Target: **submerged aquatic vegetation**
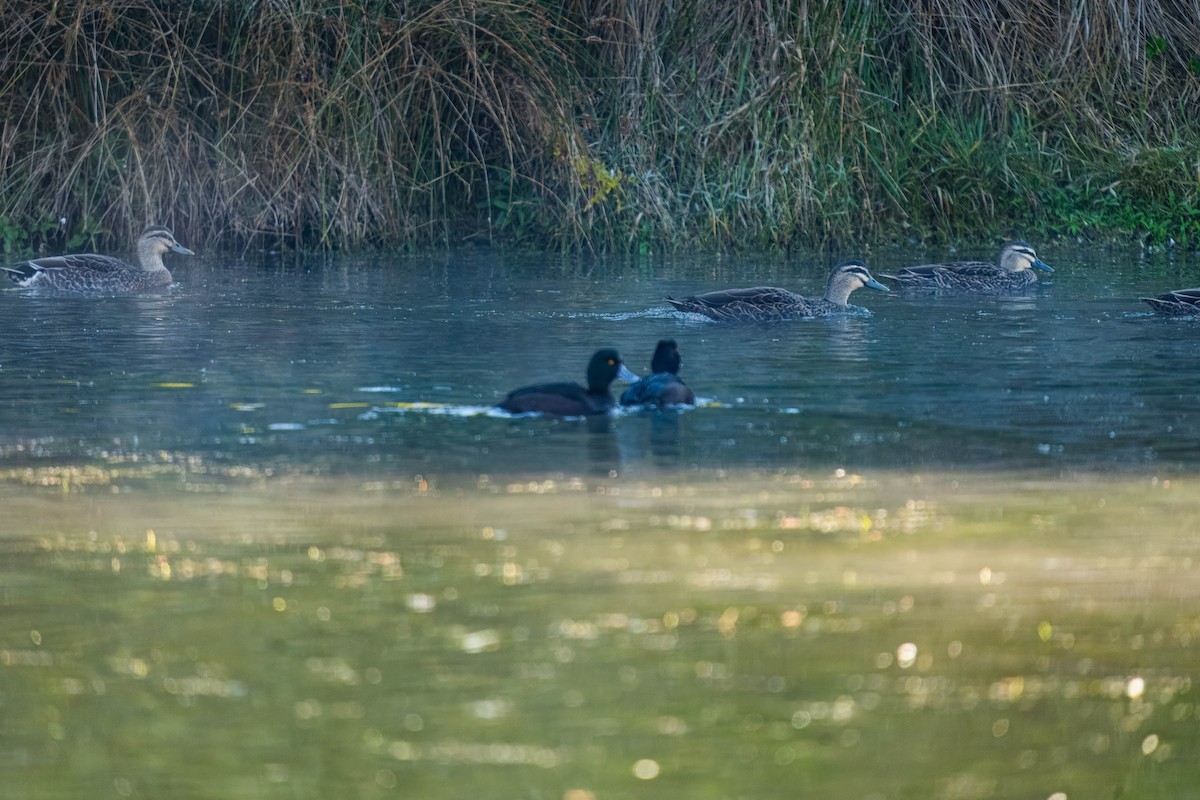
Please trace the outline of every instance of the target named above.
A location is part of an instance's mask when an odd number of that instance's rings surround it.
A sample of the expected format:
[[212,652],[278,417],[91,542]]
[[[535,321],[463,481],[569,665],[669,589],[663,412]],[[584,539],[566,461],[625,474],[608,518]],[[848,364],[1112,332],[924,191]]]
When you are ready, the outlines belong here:
[[1050,1],[835,2],[627,4],[601,0],[433,0],[405,5],[297,0],[270,3],[82,2],[62,6],[21,0],[0,6],[0,165],[0,234],[7,249],[63,248],[73,238],[126,240],[149,219],[161,220],[189,240],[332,247],[503,240],[542,246],[601,250],[696,246],[786,246],[865,238],[1053,233],[1200,238],[1200,47],[1200,31],[1188,9],[1152,0],[1077,4],[1066,11]]

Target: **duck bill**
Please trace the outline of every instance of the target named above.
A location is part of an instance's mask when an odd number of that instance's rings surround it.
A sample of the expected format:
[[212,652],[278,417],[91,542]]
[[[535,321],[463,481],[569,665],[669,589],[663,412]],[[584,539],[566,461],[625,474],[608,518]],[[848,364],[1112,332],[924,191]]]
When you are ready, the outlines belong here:
[[1032,263],[1032,266],[1038,269],[1048,272],[1054,272],[1054,269],[1044,262],[1039,259],[1035,259]]
[[178,243],[174,243],[170,249],[175,252],[180,254],[187,255],[195,255],[195,253],[189,249],[183,246]]
[[885,292],[890,292],[889,287],[872,278],[871,280],[864,284],[867,287]]
[[640,378],[630,370],[623,364],[621,364],[617,374],[617,378],[627,382],[635,382]]

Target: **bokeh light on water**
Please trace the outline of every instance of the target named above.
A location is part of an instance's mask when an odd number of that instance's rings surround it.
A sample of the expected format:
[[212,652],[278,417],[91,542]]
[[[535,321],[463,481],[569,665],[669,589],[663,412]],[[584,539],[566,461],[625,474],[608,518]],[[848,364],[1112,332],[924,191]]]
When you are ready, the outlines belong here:
[[[43,534],[3,540],[3,624],[0,635],[6,771],[28,788],[10,796],[85,795],[99,784],[117,796],[319,796],[348,785],[360,796],[444,796],[448,785],[486,797],[634,797],[643,783],[667,797],[740,796],[917,797],[1098,796],[1120,786],[1130,797],[1188,796],[1197,740],[1198,543],[1187,486],[1121,482],[1058,483],[1007,494],[952,476],[866,476],[842,471],[657,483],[583,479],[441,485],[426,478],[382,483],[308,478],[261,488],[251,479],[229,479],[221,496],[38,491],[18,504],[23,528]],[[132,522],[166,514],[167,524],[139,531]],[[28,489],[4,484],[5,501]]]

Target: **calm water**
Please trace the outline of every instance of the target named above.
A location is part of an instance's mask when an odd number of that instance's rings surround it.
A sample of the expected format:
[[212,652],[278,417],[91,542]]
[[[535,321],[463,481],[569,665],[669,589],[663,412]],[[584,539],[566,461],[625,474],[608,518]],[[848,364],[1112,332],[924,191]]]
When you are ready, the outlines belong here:
[[[819,294],[829,262],[736,256],[621,264],[473,253],[283,267],[209,259],[171,262],[180,284],[163,297],[78,300],[0,293],[6,337],[0,375],[0,798],[150,797],[827,798],[1199,798],[1200,544],[1194,321],[1153,318],[1136,297],[1200,283],[1196,254],[1043,248],[1038,253],[1058,270],[1027,296],[983,299],[857,292],[852,299],[875,315],[730,328],[672,314],[659,298],[723,286],[772,283]],[[681,413],[633,413],[590,422],[503,418],[485,410],[513,386],[558,377],[578,379],[596,347],[615,344],[641,373],[659,337],[679,340],[685,378],[707,404]],[[908,259],[883,251],[868,259],[877,274]]]
[[[697,260],[629,267],[561,263],[552,258],[499,258],[479,254],[277,269],[211,260],[177,266],[181,286],[165,297],[68,300],[4,293],[0,302],[9,335],[0,357],[0,465],[95,462],[119,455],[203,457],[206,461],[383,474],[431,473],[592,472],[795,466],[1073,470],[1192,469],[1200,460],[1194,441],[1198,410],[1193,365],[1196,322],[1151,318],[1136,296],[1200,282],[1197,256],[1042,251],[1060,270],[1028,296],[989,299],[886,295],[862,289],[853,296],[875,316],[733,327],[685,319],[667,311],[661,296],[759,280],[819,292],[825,267],[739,258]],[[517,385],[557,377],[581,380],[586,359],[599,345],[617,345],[635,371],[646,371],[655,340],[666,335],[679,340],[689,384],[719,405],[670,418],[637,416],[601,427],[468,416]],[[433,413],[396,407],[414,401],[445,404]],[[895,254],[870,259],[877,272],[900,261]]]

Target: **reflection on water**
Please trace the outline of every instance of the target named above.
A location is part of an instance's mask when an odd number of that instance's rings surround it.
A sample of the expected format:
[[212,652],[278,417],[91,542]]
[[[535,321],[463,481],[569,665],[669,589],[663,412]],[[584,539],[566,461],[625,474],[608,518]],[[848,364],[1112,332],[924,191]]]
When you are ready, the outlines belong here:
[[606,797],[845,797],[1190,797],[1198,737],[1196,687],[1200,553],[1192,483],[1143,481],[1031,484],[926,476],[776,473],[712,480],[546,480],[443,485],[424,479],[355,482],[227,476],[173,494],[3,487],[7,521],[25,535],[3,540],[0,694],[7,796],[335,796],[352,785],[355,796]]
[[[1196,256],[1044,252],[1057,271],[1025,297],[863,296],[874,315],[730,327],[671,314],[662,297],[759,282],[818,292],[829,264],[727,258],[585,266],[475,253],[289,268],[196,261],[165,296],[89,301],[0,292],[8,336],[0,365],[0,797],[533,797],[574,800],[643,796],[693,798],[1195,797],[1198,560],[1195,321],[1152,318],[1134,298],[1195,282]],[[491,408],[512,387],[550,379],[578,380],[597,346],[617,345],[634,371],[644,371],[656,340],[677,339],[700,407],[584,420],[513,418]],[[901,254],[878,253],[872,267],[904,264]]]

